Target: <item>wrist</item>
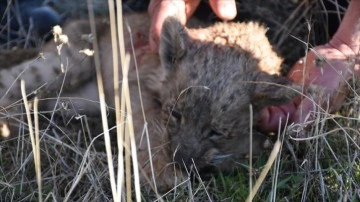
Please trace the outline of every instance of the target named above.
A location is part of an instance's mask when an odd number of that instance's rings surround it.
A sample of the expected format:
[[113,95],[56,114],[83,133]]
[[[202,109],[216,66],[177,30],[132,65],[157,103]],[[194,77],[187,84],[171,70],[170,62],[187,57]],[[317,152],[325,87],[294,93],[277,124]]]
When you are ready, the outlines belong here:
[[360,41],[358,42],[351,40],[350,41],[348,37],[344,37],[341,33],[336,33],[328,43],[327,45],[330,47],[335,49],[339,51],[346,57],[355,57],[353,56],[359,57],[360,51],[358,43],[360,42]]
[[360,7],[360,0],[352,0],[349,4],[347,10],[337,31],[329,43],[330,46],[337,49],[347,56],[352,56],[356,55],[359,56],[360,52],[360,11],[359,13]]
[[360,77],[360,52],[359,47],[352,43],[348,41],[344,40],[338,35],[334,35],[332,39],[324,46],[327,46],[337,51],[339,54],[333,58],[330,59],[339,59],[347,63],[348,65],[344,66],[349,69],[354,73],[356,77]]

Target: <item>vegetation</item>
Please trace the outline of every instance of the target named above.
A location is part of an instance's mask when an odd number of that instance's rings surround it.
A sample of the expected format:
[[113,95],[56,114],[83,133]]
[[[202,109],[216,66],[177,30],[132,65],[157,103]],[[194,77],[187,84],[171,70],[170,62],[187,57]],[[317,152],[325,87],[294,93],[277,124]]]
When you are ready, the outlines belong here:
[[[117,182],[116,178],[110,177],[108,165],[111,158],[115,166],[115,174],[119,162],[115,136],[108,137],[97,127],[100,119],[81,116],[73,117],[72,120],[66,120],[60,115],[52,116],[34,111],[32,116],[24,110],[24,117],[19,122],[19,132],[8,138],[0,138],[0,201],[113,201],[114,197],[110,181]],[[289,125],[285,131],[274,135],[274,139],[279,139],[281,143],[281,148],[270,170],[255,197],[253,201],[360,201],[360,109],[359,84],[354,80],[351,93],[346,100],[341,110],[335,114],[320,112],[314,114],[317,118],[308,130],[308,138],[296,138],[297,125]],[[251,167],[247,161],[241,163],[241,168],[233,173],[218,173],[211,176],[201,177],[196,174],[171,191],[162,195],[156,195],[153,191],[141,190],[141,200],[149,201],[245,201],[250,191],[250,184],[254,185],[268,159],[268,154],[264,153],[261,157],[255,160]],[[127,191],[123,190],[118,191],[123,201],[127,201],[126,196],[130,196],[135,200],[135,188],[136,184],[132,184],[132,189]],[[113,155],[110,159],[106,148],[110,148]],[[32,129],[27,119],[34,120]],[[111,133],[115,134],[115,128],[110,128]],[[39,131],[34,130],[39,122]],[[40,121],[34,121],[38,115]],[[128,172],[124,175],[130,176]]]

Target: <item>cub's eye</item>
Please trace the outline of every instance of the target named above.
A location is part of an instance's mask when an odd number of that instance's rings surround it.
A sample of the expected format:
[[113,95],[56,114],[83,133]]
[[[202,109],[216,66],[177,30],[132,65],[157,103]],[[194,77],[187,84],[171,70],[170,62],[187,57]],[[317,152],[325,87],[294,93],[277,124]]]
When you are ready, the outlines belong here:
[[181,120],[182,116],[180,113],[172,108],[169,109],[170,111],[171,116],[177,120]]
[[211,139],[215,140],[219,139],[223,137],[223,134],[217,131],[213,130],[212,130],[208,133],[208,137]]

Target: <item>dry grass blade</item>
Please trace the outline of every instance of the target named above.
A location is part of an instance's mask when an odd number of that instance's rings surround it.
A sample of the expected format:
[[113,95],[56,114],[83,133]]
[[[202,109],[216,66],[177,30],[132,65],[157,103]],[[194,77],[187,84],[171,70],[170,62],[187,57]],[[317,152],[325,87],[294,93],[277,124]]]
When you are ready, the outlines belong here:
[[264,180],[266,176],[273,164],[280,150],[281,144],[279,140],[278,139],[274,145],[273,149],[264,168],[260,174],[260,175],[251,191],[247,199],[246,198],[246,202],[248,202],[252,201],[258,190],[260,186]]
[[[131,37],[130,37],[130,41],[133,57],[133,58],[135,69],[137,80],[138,89],[138,93],[140,100],[141,111],[143,116],[144,124],[144,129],[141,136],[145,135],[148,147],[149,162],[151,169],[152,181],[153,185],[150,185],[154,191],[156,196],[158,197],[160,201],[164,201],[161,198],[157,189],[156,179],[154,169],[152,158],[152,154],[150,141],[148,129],[148,124],[145,113],[141,89],[141,84],[139,75],[139,71],[137,63],[135,49],[132,37]],[[132,36],[132,31],[128,23],[127,25],[127,31],[131,34],[129,35]],[[150,179],[146,180],[151,184],[151,180]],[[121,103],[124,103],[123,99]]]
[[37,181],[39,189],[39,201],[42,201],[42,180],[41,167],[40,148],[40,139],[39,134],[40,136],[39,127],[39,114],[38,105],[39,101],[37,97],[35,97],[34,102],[34,116],[35,134],[35,138],[36,152],[34,156],[36,157],[36,161],[34,162],[38,162],[36,168],[37,177]]
[[[120,48],[124,41],[122,35],[122,26],[116,24],[122,24],[122,19],[116,19],[115,14],[115,6],[113,0],[108,1],[109,8],[110,28],[112,51],[113,57],[113,69],[114,91],[114,99],[115,107],[116,125],[118,153],[123,155],[124,142],[124,126],[125,108],[123,96],[120,103],[120,98],[119,91],[120,93],[119,84],[119,71],[118,50],[118,43]],[[118,155],[118,160],[117,183],[117,191],[121,200],[121,196],[124,182],[124,159],[122,155]],[[118,12],[121,12],[121,4],[117,0]],[[120,49],[121,55],[123,55],[123,51],[124,50]],[[117,39],[117,32],[119,36]]]
[[[130,62],[130,56],[125,54],[123,26],[122,11],[122,4],[120,0],[116,1],[117,9],[117,24],[113,27],[117,27],[118,45],[120,51],[120,55],[122,67],[122,74],[123,76],[121,96],[121,106],[119,106],[119,91],[118,87],[119,76],[118,78],[119,73],[118,66],[114,66],[114,82],[116,117],[117,126],[119,126],[118,133],[119,162],[119,172],[123,171],[122,149],[124,146],[122,141],[124,136],[123,134],[124,130],[123,127],[123,123],[125,123],[125,148],[130,148],[130,150],[125,150],[126,176],[126,185],[127,201],[131,201],[132,197],[131,169],[131,165],[130,156],[132,155],[133,168],[135,191],[137,201],[141,201],[140,185],[138,168],[137,161],[136,147],[134,135],[134,130],[132,120],[132,115],[131,104],[128,81],[128,74]],[[127,113],[126,118],[127,122],[124,122],[125,114],[125,110]],[[114,4],[109,3],[110,10],[115,10],[110,7]],[[116,43],[112,48],[117,50]],[[117,51],[112,55],[118,56]],[[110,12],[110,18],[112,17],[115,19]],[[112,39],[116,38],[116,36],[112,36]],[[119,176],[117,180],[122,180]],[[118,181],[119,185],[123,183]],[[117,41],[112,41],[113,44]],[[118,186],[118,190],[121,191],[121,190]],[[131,154],[129,153],[131,149]]]
[[[137,201],[141,201],[140,184],[139,172],[137,156],[137,152],[135,139],[135,135],[133,123],[132,114],[130,95],[128,80],[128,73],[129,69],[130,55],[126,53],[125,58],[125,62],[123,68],[123,93],[125,93],[121,96],[125,97],[126,110],[127,114],[126,123],[126,132],[128,137],[130,141],[127,145],[131,147],[131,152],[133,169],[134,183],[135,188],[136,198]],[[132,173],[126,173],[128,175]],[[126,162],[127,164],[131,162]]]
[[[120,92],[119,85],[119,74],[118,57],[114,57],[114,61],[113,69],[114,75],[114,92],[116,120],[117,132],[117,139],[118,153],[121,155],[118,155],[118,191],[122,193],[122,189],[124,182],[124,158],[123,154],[124,144],[124,138],[125,132],[124,128],[125,118],[125,100],[121,92],[121,99],[119,93]],[[124,66],[123,59],[124,61],[124,46],[123,48],[124,41],[122,25],[122,5],[120,1],[116,1],[117,9],[118,7],[117,14],[117,23],[114,23],[111,29],[117,30],[117,36],[116,32],[111,34],[112,39],[118,39],[118,41],[112,41],[113,47],[116,51],[112,53],[115,56],[119,55],[117,49],[120,48],[121,62]],[[111,11],[115,11],[115,8],[113,7],[112,0],[109,0],[110,16],[110,21],[112,21],[111,18],[115,18],[115,14]],[[119,15],[120,12],[120,17]],[[115,62],[116,59],[116,64]]]
[[[276,201],[277,186],[279,178],[280,167],[282,154],[280,151],[279,155],[277,155],[274,167],[272,183],[271,194],[271,201]],[[281,124],[282,120],[280,119],[278,134],[277,133],[278,139],[281,139],[281,142],[284,142],[285,136],[285,131],[281,132]],[[288,118],[286,118],[285,124],[287,127],[288,123]],[[280,145],[280,150],[281,150],[283,145]]]
[[249,194],[251,197],[252,193],[252,189],[251,189],[253,185],[252,184],[252,178],[253,172],[252,174],[253,165],[253,161],[252,163],[253,157],[253,147],[252,149],[253,143],[253,129],[252,131],[253,125],[253,110],[252,105],[249,105],[250,121],[250,126],[249,137],[250,135],[249,142]]
[[82,178],[87,171],[88,173],[90,169],[89,168],[91,164],[91,160],[89,163],[90,155],[90,151],[91,147],[97,139],[98,138],[104,135],[102,134],[100,134],[93,139],[89,145],[85,153],[82,158],[82,161],[79,167],[79,169],[75,177],[74,178],[73,184],[72,184],[63,201],[66,202],[70,200],[70,197],[72,193],[73,193],[77,186],[80,182]]
[[[125,137],[126,143],[125,148],[130,148],[131,150],[132,161],[135,191],[135,196],[137,201],[141,201],[140,182],[138,164],[137,157],[137,153],[132,115],[131,103],[128,80],[128,75],[130,63],[130,55],[126,54],[125,56],[124,36],[122,12],[122,4],[121,0],[116,0],[117,10],[117,29],[118,39],[122,69],[123,76],[121,98],[121,106],[119,106],[119,94],[118,85],[119,81],[118,74],[118,66],[114,66],[114,82],[116,115],[117,125],[122,127],[124,122],[125,112],[127,112],[125,126],[125,131],[126,139]],[[122,150],[123,146],[124,146],[122,142],[123,138],[123,130],[121,127],[118,131],[118,143],[119,153],[119,167],[123,167],[122,162]],[[129,176],[130,180],[131,180],[130,176],[132,176],[131,169],[128,169],[132,162],[127,157],[126,162],[126,176]],[[129,202],[131,199],[131,194],[132,190],[131,183],[127,182],[127,198]],[[114,5],[109,3],[110,10],[112,10],[111,5]],[[129,157],[128,155],[129,150],[126,150],[127,155],[125,156]],[[121,190],[118,186],[118,190],[121,191]],[[119,184],[123,183],[118,181]],[[117,178],[122,181],[119,177]],[[121,112],[122,114],[118,113]]]
[[97,41],[97,37],[95,25],[95,17],[91,0],[87,0],[88,6],[90,26],[92,35],[94,36],[93,45],[95,53],[94,56],[96,72],[96,77],[99,94],[100,106],[101,112],[101,116],[103,127],[105,143],[107,158],[108,165],[110,178],[110,183],[114,202],[115,201],[120,201],[120,200],[116,187],[116,181],[115,177],[113,161],[111,149],[111,144],[109,130],[108,121],[107,121],[105,97],[103,82],[101,70],[101,65],[99,53],[99,47]]
[[30,136],[32,147],[32,148],[34,159],[36,176],[38,188],[38,198],[40,202],[42,201],[42,185],[41,170],[40,149],[39,131],[38,110],[38,100],[39,99],[35,98],[34,105],[34,113],[35,121],[34,119],[35,125],[35,135],[34,133],[32,120],[31,115],[30,108],[25,90],[25,84],[24,80],[21,80],[21,91],[25,108],[27,117]]

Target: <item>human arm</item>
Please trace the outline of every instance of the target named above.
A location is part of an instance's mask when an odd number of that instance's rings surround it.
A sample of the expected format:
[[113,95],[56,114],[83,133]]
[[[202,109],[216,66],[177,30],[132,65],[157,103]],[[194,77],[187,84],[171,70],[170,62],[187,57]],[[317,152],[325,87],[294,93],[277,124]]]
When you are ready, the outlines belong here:
[[360,48],[360,0],[352,0],[349,5],[341,24],[336,33],[328,43],[311,49],[304,59],[299,60],[288,74],[288,77],[298,84],[304,87],[304,93],[309,86],[315,87],[316,92],[311,94],[307,94],[308,98],[304,96],[295,98],[292,102],[287,105],[278,107],[271,107],[264,109],[261,115],[262,117],[260,125],[264,131],[277,131],[279,124],[279,119],[281,119],[282,126],[289,117],[289,123],[296,123],[303,124],[306,120],[310,120],[314,117],[309,116],[310,112],[315,111],[320,107],[325,110],[328,108],[330,112],[338,110],[343,103],[349,87],[347,81],[351,78],[359,78],[360,74],[360,60],[359,56]]

